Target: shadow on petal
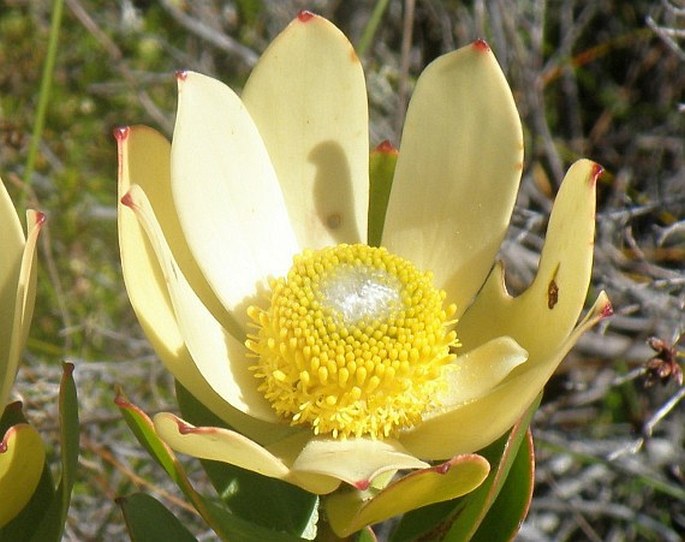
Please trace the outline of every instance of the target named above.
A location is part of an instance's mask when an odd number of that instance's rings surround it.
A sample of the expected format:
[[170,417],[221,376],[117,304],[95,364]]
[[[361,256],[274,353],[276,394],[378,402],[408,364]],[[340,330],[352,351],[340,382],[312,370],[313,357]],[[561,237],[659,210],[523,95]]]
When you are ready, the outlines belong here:
[[[325,141],[314,147],[308,157],[310,162],[316,167],[314,190],[316,217],[305,217],[305,220],[315,220],[323,224],[331,239],[321,245],[344,243],[362,242],[362,235],[357,224],[355,214],[355,196],[352,182],[349,162],[340,144],[334,141]],[[319,247],[305,247],[309,248],[321,248]]]

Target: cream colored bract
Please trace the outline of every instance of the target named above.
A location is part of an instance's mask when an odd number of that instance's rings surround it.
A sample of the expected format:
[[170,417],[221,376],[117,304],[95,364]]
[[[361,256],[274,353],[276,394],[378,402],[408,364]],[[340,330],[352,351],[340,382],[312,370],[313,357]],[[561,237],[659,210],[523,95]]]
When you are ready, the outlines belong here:
[[[268,310],[268,280],[286,277],[296,255],[307,249],[366,242],[369,189],[369,150],[367,100],[362,67],[350,43],[334,25],[319,16],[299,16],[270,45],[247,82],[241,98],[217,80],[190,71],[178,74],[179,100],[172,144],[151,128],[137,126],[119,130],[119,229],[123,270],[131,302],[158,355],[181,384],[232,428],[195,427],[167,412],[155,416],[156,431],[172,448],[190,455],[227,462],[326,495],[345,482],[362,492],[380,475],[403,469],[419,469],[402,487],[432,487],[405,497],[384,494],[349,521],[344,498],[331,498],[329,514],[335,530],[343,534],[414,507],[464,494],[480,484],[490,468],[482,457],[472,454],[505,433],[529,406],[579,336],[609,309],[603,293],[581,323],[577,324],[591,278],[597,165],[584,159],[572,165],[556,198],[537,277],[528,290],[514,300],[505,291],[501,268],[493,263],[508,226],[523,167],[523,134],[511,92],[491,50],[482,40],[436,59],[418,79],[407,114],[381,242],[388,251],[433,274],[435,287],[446,292],[446,304],[457,306],[453,330],[463,345],[441,370],[440,399],[392,438],[321,435],[305,424],[294,427],[263,397],[244,343],[249,331],[248,306]],[[453,475],[440,478],[428,462],[441,459]]]
[[[44,220],[42,213],[27,211],[28,234],[25,238],[17,213],[1,179],[0,181],[0,404],[0,415],[7,405],[16,374],[22,350],[26,342],[32,315],[36,291],[35,258],[37,237]],[[4,526],[24,508],[37,486],[43,469],[45,450],[38,432],[29,424],[19,423],[9,428],[0,443],[0,495],[12,495],[12,498],[0,499],[0,527]]]

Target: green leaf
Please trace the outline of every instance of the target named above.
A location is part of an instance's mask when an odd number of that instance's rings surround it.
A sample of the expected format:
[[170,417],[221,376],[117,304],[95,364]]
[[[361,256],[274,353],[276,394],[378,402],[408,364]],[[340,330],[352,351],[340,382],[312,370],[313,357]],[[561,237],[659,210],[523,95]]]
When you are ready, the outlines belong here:
[[491,472],[483,484],[474,491],[463,497],[429,506],[405,514],[392,534],[391,542],[407,542],[421,537],[452,542],[462,542],[474,536],[500,492],[518,455],[518,451],[525,439],[530,421],[539,404],[540,395],[528,409],[511,431],[478,453],[486,458],[491,463]]
[[[233,513],[248,521],[274,530],[287,532],[299,536],[303,535],[317,514],[318,497],[291,484],[255,473],[226,463],[203,460],[202,464],[222,500]],[[184,418],[194,425],[230,428],[210,411],[177,382],[176,387],[178,403]]]
[[356,542],[379,542],[374,532],[371,527],[367,527],[360,531]]
[[501,541],[514,539],[527,515],[533,494],[534,482],[535,458],[532,434],[529,429],[521,445],[504,484],[497,498],[472,539],[472,542],[489,542],[494,540]]
[[370,182],[369,195],[368,228],[367,243],[371,246],[380,246],[387,208],[398,154],[397,150],[388,142],[383,142],[370,154],[369,169]]
[[[22,512],[0,531],[0,540],[49,542],[61,540],[64,526],[70,502],[78,464],[79,442],[79,424],[77,395],[73,377],[73,364],[64,363],[59,396],[61,467],[61,475],[59,484],[56,490],[49,465],[46,463],[38,486],[31,499]],[[0,428],[10,422],[25,421],[20,403],[13,403],[7,407],[0,422]]]
[[31,539],[36,542],[57,541],[61,540],[68,511],[78,466],[79,444],[79,424],[77,392],[73,378],[73,364],[64,362],[63,367],[63,376],[60,384],[59,403],[60,431],[61,459],[61,478],[55,494],[37,530]]
[[0,419],[0,435],[4,435],[9,428],[20,423],[28,423],[28,422],[23,413],[22,408],[22,404],[20,401],[16,401],[8,404],[5,408]]
[[138,441],[176,483],[180,485],[180,479],[185,478],[185,474],[177,463],[175,456],[163,441],[156,434],[151,420],[141,409],[129,402],[127,398],[119,391],[115,399],[115,403],[119,408],[125,421]]
[[132,542],[193,542],[197,540],[175,516],[161,503],[151,496],[143,493],[136,493],[129,496],[118,498],[117,502],[121,508]]

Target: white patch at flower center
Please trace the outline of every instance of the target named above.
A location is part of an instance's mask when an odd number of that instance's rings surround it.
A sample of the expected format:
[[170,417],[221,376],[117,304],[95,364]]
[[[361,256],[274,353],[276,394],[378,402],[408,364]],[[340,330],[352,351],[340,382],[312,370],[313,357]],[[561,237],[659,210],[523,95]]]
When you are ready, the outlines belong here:
[[335,273],[324,280],[320,286],[320,291],[323,303],[329,308],[339,312],[347,325],[355,324],[365,320],[384,319],[398,308],[401,301],[401,285],[398,279],[383,270],[364,265],[343,265]]
[[255,361],[251,369],[259,381],[258,389],[272,405],[276,413],[292,424],[309,426],[315,435],[328,435],[333,438],[389,438],[421,422],[423,413],[436,406],[436,395],[446,385],[442,378],[443,368],[455,358],[452,348],[458,345],[451,319],[456,311],[455,305],[444,305],[446,293],[433,285],[432,274],[420,271],[410,262],[379,247],[341,244],[317,250],[307,250],[296,256],[287,276],[270,280],[269,308],[249,307],[248,314],[256,331],[247,335],[246,345]]

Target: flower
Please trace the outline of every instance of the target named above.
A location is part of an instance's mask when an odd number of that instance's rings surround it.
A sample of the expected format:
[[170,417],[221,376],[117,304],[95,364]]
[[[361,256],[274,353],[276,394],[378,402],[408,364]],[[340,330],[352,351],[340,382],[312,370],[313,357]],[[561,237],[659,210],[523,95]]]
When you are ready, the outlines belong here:
[[[368,507],[350,524],[344,503],[328,512],[334,529],[342,534],[412,508],[461,495],[478,486],[488,473],[488,462],[474,453],[506,432],[529,406],[580,335],[611,309],[604,293],[577,326],[590,280],[594,231],[595,182],[602,168],[587,160],[579,160],[569,170],[556,198],[536,279],[524,294],[512,299],[504,288],[503,269],[494,262],[509,222],[523,166],[523,134],[511,92],[490,48],[481,40],[435,60],[419,77],[408,109],[379,247],[367,246],[369,191],[368,112],[363,71],[352,46],[333,23],[304,11],[272,42],[249,78],[241,98],[215,79],[191,72],[178,73],[179,102],[172,144],[151,128],[137,126],[118,129],[121,259],[127,290],[138,319],[162,361],[184,387],[233,428],[196,427],[168,412],[154,416],[156,432],[174,449],[197,457],[227,462],[326,495],[345,482],[358,490]],[[401,469],[417,470],[403,479],[403,498],[364,492]],[[384,145],[374,155],[392,159],[396,151]],[[429,491],[412,491],[432,476]]]
[[19,219],[4,184],[0,180],[0,244],[2,251],[0,258],[0,354],[0,407],[5,413],[3,419],[9,422],[0,445],[0,495],[12,495],[13,498],[0,499],[0,527],[4,526],[22,510],[33,494],[41,477],[45,456],[44,446],[37,431],[27,423],[13,423],[9,420],[18,419],[11,407],[6,409],[11,388],[15,378],[22,349],[26,341],[32,315],[36,289],[35,260],[37,237],[45,218],[42,213],[30,210],[27,213],[28,234],[25,239]]

